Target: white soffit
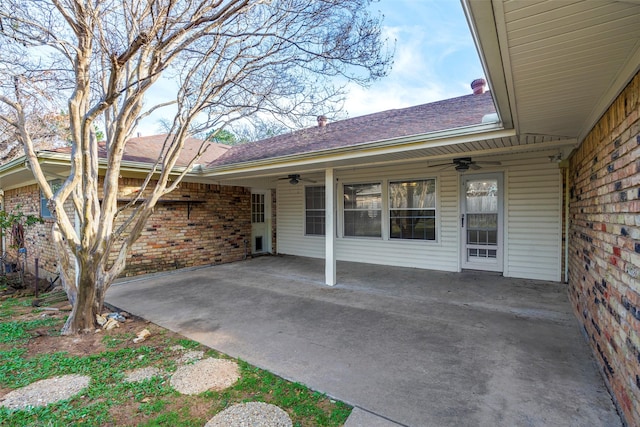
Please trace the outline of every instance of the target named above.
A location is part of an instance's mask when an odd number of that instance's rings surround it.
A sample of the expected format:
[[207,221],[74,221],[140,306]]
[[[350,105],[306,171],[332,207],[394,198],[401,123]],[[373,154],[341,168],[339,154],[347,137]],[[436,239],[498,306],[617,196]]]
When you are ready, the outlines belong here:
[[[483,2],[482,6],[471,0],[467,0],[472,9],[470,19],[479,37],[480,55],[495,48],[494,40],[483,39],[478,27],[496,25],[506,84],[517,130],[521,134],[533,134],[582,139],[628,82],[640,70],[640,1],[586,0],[494,0]],[[486,19],[478,20],[478,6],[493,9],[495,23],[489,23]]]

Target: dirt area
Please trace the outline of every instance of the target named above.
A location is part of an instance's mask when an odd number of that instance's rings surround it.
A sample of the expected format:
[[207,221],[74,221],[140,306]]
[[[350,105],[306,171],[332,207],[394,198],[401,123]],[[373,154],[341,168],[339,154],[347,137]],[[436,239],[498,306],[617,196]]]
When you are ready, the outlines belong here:
[[35,276],[29,273],[22,274],[19,272],[3,272],[2,276],[8,285],[10,285],[13,290],[17,292],[23,290],[32,295],[36,295],[36,289],[40,295],[41,294],[49,291],[59,284],[59,280],[54,283],[46,278],[39,277],[37,281],[37,290],[36,288],[36,280]]
[[[101,353],[107,349],[104,343],[104,336],[112,337],[116,341],[124,341],[123,344],[129,347],[148,345],[151,340],[136,344],[130,340],[140,331],[146,328],[151,332],[152,336],[157,336],[161,330],[165,334],[173,334],[170,332],[164,332],[165,330],[151,323],[141,319],[134,319],[128,318],[124,323],[120,323],[120,327],[109,331],[100,330],[96,333],[85,334],[70,336],[61,336],[50,330],[44,328],[36,330],[38,336],[30,340],[28,344],[28,355],[32,355],[44,353],[67,352],[70,354],[83,356]],[[68,313],[62,312],[52,312],[49,316],[64,316]],[[174,334],[177,338],[180,335]]]
[[[59,318],[60,322],[46,322],[55,325],[30,330],[31,337],[20,345],[26,350],[25,358],[62,352],[75,356],[89,356],[120,349],[147,346],[165,352],[168,358],[174,361],[177,367],[175,373],[153,368],[155,374],[181,394],[163,398],[154,397],[152,392],[141,400],[130,399],[109,408],[108,412],[112,421],[103,425],[135,425],[147,423],[150,415],[141,409],[147,403],[161,405],[164,412],[177,412],[190,419],[207,419],[211,417],[212,401],[200,393],[207,390],[222,390],[235,384],[240,374],[238,364],[234,361],[205,355],[206,347],[186,348],[175,343],[184,341],[184,337],[128,313],[119,313],[125,317],[116,327],[110,330],[99,328],[92,333],[69,336],[59,336],[60,324],[69,312],[70,308],[63,292],[59,290],[42,295],[35,307],[30,303],[34,288],[20,289],[10,288],[0,293],[0,301],[20,296],[24,302],[10,306],[11,318],[24,322]],[[90,381],[89,377],[69,375],[65,377],[54,377],[32,383],[25,387],[14,389],[0,387],[0,406],[15,408],[46,405],[44,397],[59,393],[64,400],[77,393],[74,382]],[[235,422],[265,422],[269,425],[275,425],[275,416],[285,414],[282,410],[275,412],[266,405],[261,411],[240,408],[237,415],[229,414],[230,419],[235,418]],[[150,334],[145,340],[137,343],[133,340],[143,330],[147,330]],[[236,400],[241,401],[253,399],[253,393],[240,393]],[[10,343],[0,344],[0,350],[9,350],[15,347]],[[318,402],[318,407],[324,408],[330,406],[328,402]],[[229,403],[213,403],[221,409]],[[105,307],[105,314],[111,311],[112,307]],[[63,395],[68,388],[69,396]]]

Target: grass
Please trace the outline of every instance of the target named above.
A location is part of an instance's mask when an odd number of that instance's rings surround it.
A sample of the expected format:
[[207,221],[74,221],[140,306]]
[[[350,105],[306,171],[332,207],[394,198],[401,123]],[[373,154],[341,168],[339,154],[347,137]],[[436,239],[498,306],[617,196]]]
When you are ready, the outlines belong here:
[[[179,345],[188,350],[203,350],[206,357],[227,357],[215,351],[157,326],[139,321],[139,328],[148,327],[153,329],[152,337],[141,344],[133,344],[132,339],[136,335],[129,330],[113,329],[101,337],[85,336],[80,337],[83,342],[96,341],[99,348],[81,355],[56,350],[58,344],[66,342],[73,348],[73,337],[61,337],[57,332],[65,321],[64,314],[39,313],[31,308],[29,297],[0,300],[0,397],[11,390],[54,376],[70,374],[88,375],[92,378],[89,387],[72,398],[43,407],[23,410],[11,410],[0,406],[0,426],[67,426],[135,425],[146,426],[202,426],[217,413],[234,404],[253,401],[265,402],[277,405],[287,412],[296,426],[341,426],[352,411],[349,406],[332,400],[299,384],[290,382],[239,360],[241,377],[234,386],[219,392],[209,391],[193,396],[181,395],[170,387],[169,376],[177,367],[177,353],[170,348]],[[133,383],[124,382],[125,371],[150,366],[161,368],[167,375]],[[48,348],[41,343],[51,343]]]

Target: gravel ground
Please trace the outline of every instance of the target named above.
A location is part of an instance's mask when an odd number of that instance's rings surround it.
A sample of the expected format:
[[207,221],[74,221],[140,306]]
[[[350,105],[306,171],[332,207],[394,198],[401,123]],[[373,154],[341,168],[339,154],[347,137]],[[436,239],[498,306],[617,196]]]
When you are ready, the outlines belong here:
[[165,373],[163,371],[157,368],[153,367],[146,367],[144,368],[140,368],[126,373],[124,380],[126,382],[137,382],[152,378],[157,376],[161,376]]
[[221,390],[231,386],[238,380],[240,375],[237,363],[232,361],[223,359],[207,358],[188,365],[180,366],[171,377],[171,386],[180,393],[189,395],[198,394],[211,389],[217,390]]
[[204,351],[195,351],[191,350],[193,351],[188,351],[182,355],[177,359],[177,363],[180,364],[184,364],[200,360],[204,357]]
[[89,385],[90,377],[78,375],[66,375],[51,378],[35,382],[19,389],[13,391],[4,396],[0,405],[10,408],[17,409],[23,409],[29,407],[45,406],[51,403],[67,399],[77,394]]
[[260,402],[250,402],[246,403],[234,405],[219,413],[208,422],[204,427],[292,427],[292,421],[286,412],[277,406]]

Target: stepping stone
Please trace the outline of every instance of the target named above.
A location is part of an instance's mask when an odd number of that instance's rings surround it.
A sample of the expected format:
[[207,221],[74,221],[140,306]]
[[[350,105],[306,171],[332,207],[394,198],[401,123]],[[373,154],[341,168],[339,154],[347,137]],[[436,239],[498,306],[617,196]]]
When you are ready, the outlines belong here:
[[59,376],[38,381],[16,390],[9,393],[2,398],[0,405],[12,409],[23,409],[31,407],[36,407],[45,406],[49,404],[68,399],[79,393],[89,385],[90,376],[74,375]]
[[171,386],[180,393],[189,395],[198,394],[208,390],[214,390],[219,391],[231,386],[238,380],[240,376],[238,364],[230,360],[211,358],[207,358],[191,364],[180,366],[172,376],[170,382]]
[[205,427],[243,427],[247,426],[256,427],[292,427],[292,422],[288,414],[278,406],[261,402],[249,402],[231,406],[218,414],[208,421]]
[[123,381],[131,383],[143,381],[158,376],[162,376],[163,371],[157,368],[153,367],[147,367],[143,368],[136,369],[127,373]]

